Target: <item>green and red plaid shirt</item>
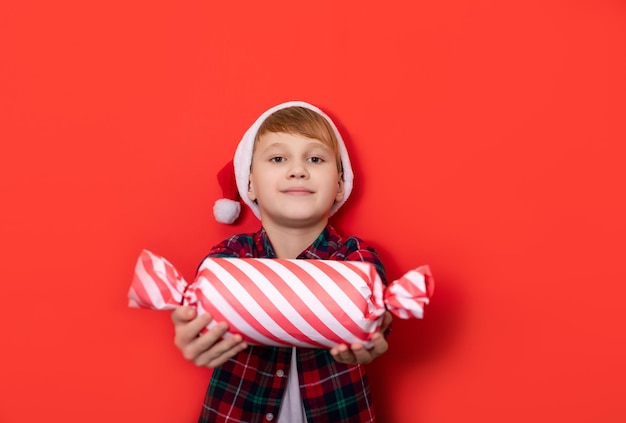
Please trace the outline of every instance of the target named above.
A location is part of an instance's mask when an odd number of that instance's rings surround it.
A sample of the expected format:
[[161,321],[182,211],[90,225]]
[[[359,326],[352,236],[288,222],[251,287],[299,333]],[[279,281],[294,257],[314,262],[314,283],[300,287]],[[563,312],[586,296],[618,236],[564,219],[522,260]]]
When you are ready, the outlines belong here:
[[[274,420],[278,416],[290,369],[292,348],[251,346],[221,366],[214,369],[206,395],[199,423],[238,422],[254,423]],[[375,422],[369,385],[364,366],[337,363],[327,350],[298,348],[296,352],[300,391],[308,422]],[[296,258],[301,259],[345,260],[370,262],[375,265],[382,279],[386,284],[385,271],[376,251],[356,237],[342,238],[329,224],[314,242]],[[215,257],[276,258],[275,254],[265,229],[255,233],[235,235],[214,247],[207,256]]]

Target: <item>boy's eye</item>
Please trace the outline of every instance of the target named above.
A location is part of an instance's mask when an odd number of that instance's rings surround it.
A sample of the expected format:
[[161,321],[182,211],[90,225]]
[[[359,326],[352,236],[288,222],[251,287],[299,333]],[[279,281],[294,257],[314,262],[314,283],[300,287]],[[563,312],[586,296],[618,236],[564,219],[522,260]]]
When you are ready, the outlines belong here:
[[323,161],[324,160],[320,157],[311,157],[309,160],[313,163],[322,163]]
[[269,160],[272,162],[276,163],[280,163],[284,161],[284,158],[279,156],[275,157],[273,157]]

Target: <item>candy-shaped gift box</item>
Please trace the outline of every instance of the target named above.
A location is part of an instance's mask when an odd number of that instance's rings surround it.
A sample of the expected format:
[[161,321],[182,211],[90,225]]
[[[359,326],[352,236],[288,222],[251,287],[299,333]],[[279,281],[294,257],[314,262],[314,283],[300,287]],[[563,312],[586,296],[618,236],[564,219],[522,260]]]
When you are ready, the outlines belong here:
[[199,313],[209,312],[213,319],[207,329],[221,321],[229,323],[229,332],[225,335],[240,334],[249,344],[322,348],[330,348],[336,345],[359,342],[368,347],[372,334],[379,332],[386,309],[401,318],[422,318],[424,308],[433,292],[434,282],[428,266],[420,266],[385,286],[373,265],[366,262],[346,261],[231,258],[206,258],[201,265],[193,282],[187,283],[173,265],[164,258],[144,250],[137,261],[134,277],[128,296],[131,307],[165,310],[173,309],[182,304],[196,307]]

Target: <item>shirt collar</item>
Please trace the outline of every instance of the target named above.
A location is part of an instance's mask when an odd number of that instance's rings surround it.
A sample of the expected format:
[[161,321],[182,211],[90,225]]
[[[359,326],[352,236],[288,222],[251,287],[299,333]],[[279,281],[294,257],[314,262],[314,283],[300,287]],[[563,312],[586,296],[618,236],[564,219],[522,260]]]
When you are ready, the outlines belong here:
[[276,258],[276,255],[270,241],[264,228],[261,228],[257,233],[255,243],[260,254],[257,257]]
[[[322,260],[329,259],[339,246],[340,236],[334,228],[329,223],[319,235],[313,243],[298,255],[297,259],[318,259]],[[264,228],[261,228],[257,235],[257,240],[256,244],[261,251],[263,257],[272,258],[276,258],[276,255],[269,238]]]

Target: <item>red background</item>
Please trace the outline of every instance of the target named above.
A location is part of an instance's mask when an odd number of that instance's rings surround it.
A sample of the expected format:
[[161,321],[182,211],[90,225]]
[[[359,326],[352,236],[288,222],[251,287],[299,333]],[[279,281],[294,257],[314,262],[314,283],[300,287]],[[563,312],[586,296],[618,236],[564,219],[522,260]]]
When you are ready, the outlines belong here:
[[333,223],[345,233],[356,233],[379,248],[391,278],[418,264],[431,264],[438,287],[423,321],[396,321],[389,352],[371,365],[373,391],[382,422],[624,422],[625,347],[623,307],[625,271],[626,5],[619,0],[439,1],[341,2],[79,1],[4,1],[0,7],[0,229],[2,282],[0,384],[0,421],[4,423],[46,421],[83,422],[195,422],[210,372],[185,362],[173,345],[169,313],[127,309],[126,296],[136,258],[142,247],[166,256],[189,278],[207,249],[233,231],[255,230],[259,223],[248,213],[236,227],[221,226],[212,219],[212,203],[220,194],[214,175],[231,156],[243,132],[262,111],[279,102],[295,99],[310,101],[327,111],[344,131],[357,178],[354,194]]

